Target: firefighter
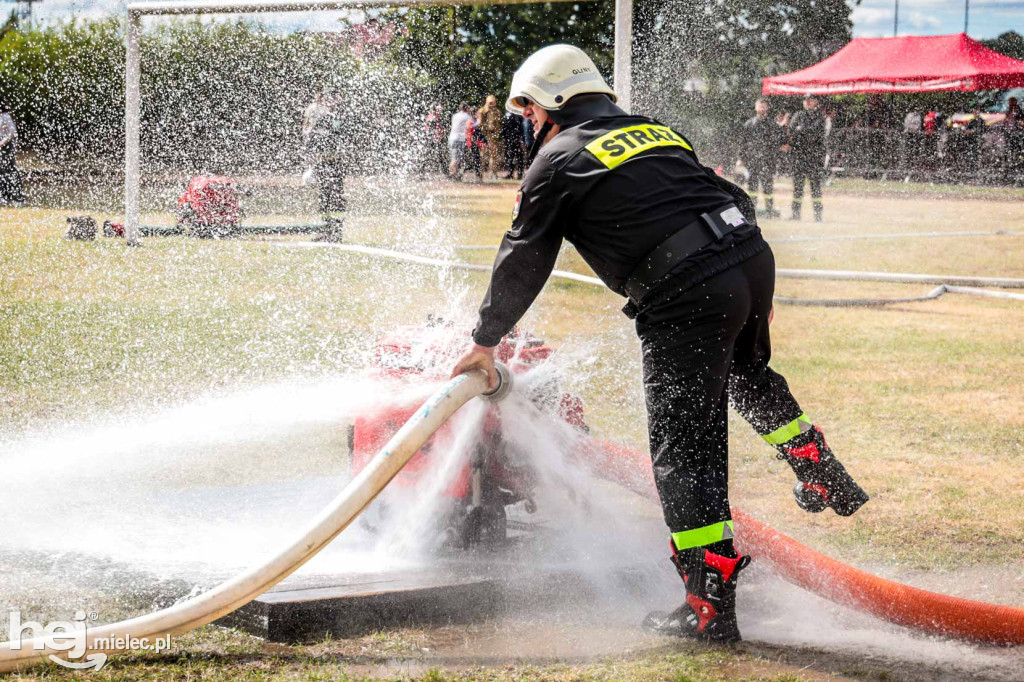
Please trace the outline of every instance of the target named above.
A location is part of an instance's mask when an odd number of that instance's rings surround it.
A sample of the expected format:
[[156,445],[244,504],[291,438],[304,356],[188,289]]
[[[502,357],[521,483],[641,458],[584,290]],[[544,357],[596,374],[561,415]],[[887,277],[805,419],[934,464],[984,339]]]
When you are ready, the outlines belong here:
[[608,287],[629,299],[623,312],[633,319],[642,345],[642,362],[654,474],[671,538],[671,557],[685,584],[686,602],[674,611],[649,613],[643,626],[655,632],[719,641],[739,640],[735,614],[736,579],[750,559],[735,553],[728,495],[727,410],[728,399],[797,472],[797,502],[812,512],[831,506],[838,514],[850,515],[868,499],[827,447],[823,435],[790,394],[785,379],[770,368],[769,324],[774,284],[774,258],[756,223],[748,195],[699,163],[691,143],[679,133],[648,118],[628,114],[616,105],[617,98],[586,53],[570,45],[550,45],[531,55],[514,75],[506,108],[533,121],[537,132],[531,154],[535,158],[518,192],[511,227],[502,240],[470,347],[455,365],[452,375],[483,368],[495,387],[494,348],[533,303],[553,268],[563,239],[568,239]]
[[748,189],[752,202],[756,205],[758,200],[759,192],[763,194],[765,205],[765,216],[777,218],[778,214],[774,209],[774,199],[773,192],[778,153],[783,141],[779,126],[769,118],[769,106],[767,100],[760,98],[755,101],[755,116],[744,122],[743,159],[749,173]]
[[820,223],[823,219],[822,186],[826,154],[826,119],[815,96],[808,93],[803,99],[803,110],[794,114],[790,122],[791,155],[793,160],[793,183],[794,183],[791,220],[800,220],[805,178],[810,187],[815,221]]
[[343,242],[343,228],[347,202],[344,185],[347,167],[345,151],[347,140],[343,119],[336,109],[338,102],[333,90],[322,94],[318,94],[315,102],[307,108],[304,116],[303,131],[307,152],[312,162],[313,175],[317,181],[319,192],[319,208],[323,218],[323,230],[314,241]]

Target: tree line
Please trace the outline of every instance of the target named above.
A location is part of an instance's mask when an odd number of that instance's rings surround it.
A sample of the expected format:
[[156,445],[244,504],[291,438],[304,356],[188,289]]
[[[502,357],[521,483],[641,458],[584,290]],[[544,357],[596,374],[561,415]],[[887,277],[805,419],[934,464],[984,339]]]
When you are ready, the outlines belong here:
[[[293,169],[302,162],[301,113],[317,92],[330,91],[344,104],[346,117],[367,123],[350,127],[350,142],[369,150],[367,158],[400,152],[401,145],[388,143],[413,133],[413,122],[427,102],[426,80],[411,71],[376,60],[355,60],[342,34],[274,33],[250,21],[208,23],[178,20],[145,31],[141,39],[142,91],[141,144],[145,168],[189,169],[199,172]],[[8,31],[0,41],[0,98],[11,107],[18,122],[20,144],[48,162],[59,166],[121,164],[124,150],[125,53],[122,21],[74,21],[56,26]],[[388,140],[380,139],[380,120],[390,116]]]
[[[368,12],[374,28],[389,39],[365,50],[366,27],[348,23],[331,33],[273,32],[250,20],[208,23],[192,20],[165,21],[142,34],[142,147],[147,167],[185,168],[210,172],[293,169],[301,163],[301,109],[326,87],[339,92],[352,145],[372,160],[400,156],[422,141],[422,116],[435,104],[450,113],[461,99],[480,103],[487,94],[503,94],[517,65],[533,50],[554,42],[571,42],[590,52],[603,72],[611,76],[614,30],[614,0],[588,2],[405,8]],[[760,78],[809,66],[840,49],[851,37],[850,7],[845,0],[784,0],[767,4],[757,0],[636,0],[634,24],[634,108],[681,128],[705,147],[717,148],[731,138],[760,92]],[[26,28],[7,26],[0,32],[0,98],[12,107],[20,128],[21,144],[53,164],[120,162],[124,145],[124,34],[121,20],[111,19]],[[1024,41],[1012,31],[986,43],[1006,53],[1024,52]]]

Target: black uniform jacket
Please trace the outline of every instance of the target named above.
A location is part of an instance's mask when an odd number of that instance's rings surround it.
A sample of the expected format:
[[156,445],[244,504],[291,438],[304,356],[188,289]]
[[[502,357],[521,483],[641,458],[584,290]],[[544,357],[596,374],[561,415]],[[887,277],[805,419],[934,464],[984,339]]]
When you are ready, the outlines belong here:
[[794,154],[807,159],[824,159],[826,152],[826,120],[820,106],[812,110],[799,111],[793,114],[790,124],[791,136]]
[[774,163],[784,141],[782,128],[769,118],[762,119],[755,116],[744,122],[743,159],[748,167],[752,165],[770,165]]
[[563,129],[542,148],[526,175],[517,196],[512,226],[502,240],[473,336],[477,344],[493,347],[514,326],[536,298],[554,267],[563,238],[571,242],[602,281],[612,290],[624,296],[623,284],[643,258],[668,237],[697,220],[702,213],[735,202],[751,222],[681,262],[666,279],[672,278],[673,289],[688,287],[761,251],[766,246],[755,223],[749,197],[740,189],[701,165],[686,138],[648,118],[628,115],[603,95],[575,96],[558,116]]

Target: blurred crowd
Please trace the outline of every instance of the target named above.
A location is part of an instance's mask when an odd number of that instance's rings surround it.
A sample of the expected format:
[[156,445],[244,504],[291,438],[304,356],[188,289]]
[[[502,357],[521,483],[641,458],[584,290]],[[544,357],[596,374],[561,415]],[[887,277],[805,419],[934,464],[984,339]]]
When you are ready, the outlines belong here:
[[938,110],[911,109],[905,115],[899,144],[900,160],[899,167],[910,170],[934,170],[944,167],[959,171],[961,175],[975,175],[984,170],[1003,175],[1008,179],[1017,181],[1024,170],[1024,115],[1016,97],[1009,97],[1003,111],[986,112],[976,105],[969,112],[950,115]]
[[810,189],[816,221],[822,218],[822,183],[830,172],[872,176],[891,174],[925,180],[975,179],[1018,184],[1024,181],[1024,115],[1016,97],[1008,97],[1001,111],[984,111],[977,105],[969,112],[948,116],[937,110],[910,109],[903,118],[902,129],[892,126],[883,106],[869,106],[865,114],[855,117],[844,116],[838,105],[821,102],[815,95],[805,95],[800,111],[773,110],[765,97],[755,101],[754,116],[744,121],[736,172],[747,179],[749,192],[756,202],[763,200],[762,214],[779,215],[774,204],[774,177],[783,174],[793,176],[794,186],[791,219],[800,219],[805,183]]
[[465,173],[469,173],[476,182],[483,182],[486,175],[493,179],[521,179],[527,164],[527,152],[533,140],[533,127],[531,122],[518,115],[506,112],[494,95],[488,95],[479,109],[464,101],[452,115],[446,128],[440,107],[436,107],[428,114],[426,122],[428,140],[432,146],[432,158],[445,160],[440,164],[452,181],[460,181]]
[[[939,110],[913,106],[897,113],[892,102],[879,95],[873,95],[855,109],[850,101],[821,101],[821,117],[825,134],[823,163],[833,173],[873,177],[890,175],[927,181],[975,180],[1018,184],[1024,181],[1024,115],[1016,97],[1006,97],[1003,102],[985,109],[977,105],[959,113],[947,113]],[[791,122],[795,115],[780,111],[772,113],[785,136],[777,155],[779,172],[792,173],[799,154],[788,154],[789,149],[782,149],[794,132]]]

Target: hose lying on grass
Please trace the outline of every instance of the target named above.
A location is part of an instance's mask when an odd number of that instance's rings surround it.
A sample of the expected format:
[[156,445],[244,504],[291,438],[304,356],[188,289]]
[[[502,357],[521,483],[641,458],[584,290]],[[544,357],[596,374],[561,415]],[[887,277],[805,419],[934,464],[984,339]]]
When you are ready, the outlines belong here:
[[[830,600],[871,614],[886,621],[936,635],[1002,645],[1024,645],[1024,609],[957,598],[905,585],[873,575],[840,562],[805,546],[734,507],[732,513],[736,528],[736,541],[741,552],[769,563],[781,577],[792,583]],[[595,474],[657,503],[658,497],[652,474],[649,455],[615,443],[595,441],[580,451]]]
[[928,301],[937,299],[947,293],[955,293],[1005,299],[1010,300],[1024,301],[1024,294],[1000,291],[992,291],[980,288],[945,285],[940,285],[924,296],[915,297],[893,298],[835,299],[805,299],[777,296],[773,297],[774,302],[786,305],[828,307],[877,307],[904,303]]
[[[826,307],[872,307],[934,300],[947,293],[956,293],[1024,301],[1024,294],[989,291],[976,286],[992,286],[1006,288],[1024,288],[1024,279],[987,278],[845,271],[780,270],[776,271],[779,277],[788,277],[802,279],[830,279],[880,281],[911,283],[936,283],[940,285],[924,296],[895,298],[837,299],[807,299],[775,296],[775,302],[785,305]],[[355,244],[293,242],[281,242],[279,245],[294,248],[308,248],[327,247],[348,252],[382,257],[425,265],[490,273],[492,266],[439,259],[377,247]],[[604,283],[598,278],[562,270],[555,270],[550,274],[553,278],[579,282],[604,287]],[[955,286],[954,283],[969,284],[974,286]]]

